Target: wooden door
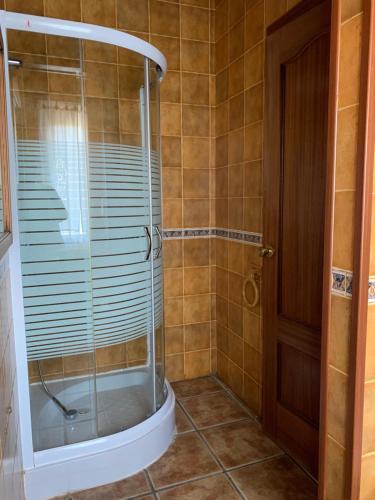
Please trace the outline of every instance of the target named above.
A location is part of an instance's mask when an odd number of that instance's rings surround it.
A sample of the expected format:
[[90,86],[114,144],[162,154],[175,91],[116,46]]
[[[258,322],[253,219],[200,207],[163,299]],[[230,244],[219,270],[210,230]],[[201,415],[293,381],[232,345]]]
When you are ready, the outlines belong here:
[[266,94],[264,188],[264,245],[275,250],[274,254],[265,256],[263,272],[264,340],[264,387],[263,420],[264,430],[316,475],[318,468],[318,442],[320,395],[320,359],[325,205],[325,193],[330,38],[330,1],[307,1],[269,28],[267,39],[266,56]]

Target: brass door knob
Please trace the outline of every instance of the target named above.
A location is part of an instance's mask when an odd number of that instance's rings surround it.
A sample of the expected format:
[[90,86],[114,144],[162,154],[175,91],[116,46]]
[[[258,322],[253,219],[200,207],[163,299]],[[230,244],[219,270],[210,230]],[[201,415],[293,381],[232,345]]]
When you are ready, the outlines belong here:
[[260,256],[264,258],[270,258],[274,256],[275,251],[272,247],[268,246],[261,248],[260,252]]

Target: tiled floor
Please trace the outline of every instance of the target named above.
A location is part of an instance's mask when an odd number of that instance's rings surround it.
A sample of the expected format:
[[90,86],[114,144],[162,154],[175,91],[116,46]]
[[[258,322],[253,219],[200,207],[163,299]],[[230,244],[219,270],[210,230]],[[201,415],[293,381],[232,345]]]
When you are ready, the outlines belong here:
[[213,376],[189,381],[178,382],[173,385],[177,400],[176,418],[178,434],[175,441],[166,453],[159,460],[146,470],[128,479],[106,486],[73,494],[65,498],[73,500],[123,500],[127,499],[150,500],[184,499],[189,500],[243,499],[256,500],[262,499],[273,500],[308,500],[316,498],[316,486],[304,472],[268,438],[264,436],[259,425],[248,410],[218,381]]

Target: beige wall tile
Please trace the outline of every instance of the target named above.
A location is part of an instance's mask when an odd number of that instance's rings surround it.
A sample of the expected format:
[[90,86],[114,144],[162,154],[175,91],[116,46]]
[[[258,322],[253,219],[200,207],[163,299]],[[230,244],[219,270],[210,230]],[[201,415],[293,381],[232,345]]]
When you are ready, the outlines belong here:
[[246,27],[245,48],[248,49],[252,47],[264,39],[264,14],[265,4],[268,0],[255,2],[248,10],[246,16]]
[[346,442],[347,422],[346,418],[347,414],[348,384],[348,376],[330,366],[328,372],[328,433],[339,443],[344,446]]
[[357,142],[358,138],[357,130],[358,126],[358,111],[359,106],[355,105],[344,109],[338,112],[337,148],[337,151],[335,185],[336,190],[355,189],[356,181]]
[[101,0],[82,0],[82,21],[87,23],[96,24],[102,25],[110,27],[116,27],[116,0],[106,0],[105,3]]
[[169,240],[164,242],[163,248],[164,254],[164,265],[166,269],[171,268],[177,268],[183,266],[183,254],[182,245],[183,245],[181,240]]
[[[49,17],[59,18],[76,21],[81,21],[82,14],[81,11],[81,0],[45,0],[45,15]],[[37,12],[28,12],[37,15],[43,15],[43,2],[42,0],[31,2],[26,0],[22,3],[30,5],[34,3],[35,4],[40,4]],[[12,5],[12,1],[7,0],[7,10],[13,11]],[[22,12],[26,12],[26,10],[19,10]],[[31,7],[27,7],[28,9]]]
[[359,103],[360,70],[361,52],[362,20],[363,16],[359,15],[342,25],[341,30],[340,50],[339,73],[339,106],[343,107]]
[[176,37],[180,36],[180,19],[179,6],[175,4],[164,2],[157,0],[150,0],[150,22],[151,32],[155,34]]
[[366,349],[366,356],[365,375],[366,381],[375,380],[375,304],[369,304],[368,311],[367,326]]
[[176,137],[164,136],[162,142],[162,148],[163,166],[168,167],[181,167],[181,137]]
[[166,355],[166,375],[167,379],[171,382],[184,379],[185,378],[184,367],[184,354]]
[[354,211],[355,193],[352,191],[347,191],[343,192],[336,192],[335,198],[334,233],[333,256],[333,265],[342,269],[352,270],[353,264],[353,248],[354,226]]
[[349,351],[350,347],[349,343],[351,328],[351,315],[352,301],[347,298],[335,295],[331,295],[331,323],[329,339],[329,363],[345,373],[349,374]]
[[209,321],[205,323],[198,323],[184,326],[185,350],[188,351],[194,351],[208,349],[210,348],[211,336],[211,325]]
[[209,251],[210,241],[207,239],[192,239],[190,240],[185,240],[183,244],[184,246],[184,265],[188,267],[197,266],[207,266],[210,262],[210,258]]
[[165,346],[166,356],[173,354],[184,353],[184,330],[182,326],[178,326],[176,327],[169,327],[165,328]]
[[184,268],[184,278],[183,287],[184,295],[193,295],[209,293],[210,291],[210,271],[208,266],[205,267]]
[[189,379],[189,378],[193,378],[206,375],[208,373],[210,373],[210,349],[205,349],[207,350],[188,352],[185,355],[185,377]]
[[343,22],[360,13],[363,9],[363,0],[342,0],[341,5],[341,21]]
[[209,76],[189,73],[182,73],[182,103],[188,104],[209,105]]
[[375,455],[371,454],[363,457],[362,462],[360,492],[360,500],[372,500],[373,496],[374,496],[375,486],[374,467],[375,469]]
[[363,426],[362,449],[363,454],[371,453],[375,453],[375,417],[374,419],[375,411],[375,381],[365,383],[364,398],[364,409]]
[[199,73],[209,73],[210,68],[209,61],[209,45],[207,42],[203,42],[186,40],[181,40],[181,64],[183,71],[189,71]]
[[181,267],[176,269],[165,269],[164,274],[164,295],[168,298],[182,296],[183,294],[183,271]]
[[119,28],[133,31],[146,32],[148,31],[149,20],[149,16],[144,15],[146,11],[148,14],[148,0],[127,0],[117,2],[117,20]]
[[[183,199],[183,226],[187,228],[200,227],[209,227],[209,211],[210,207],[209,200],[205,199]],[[168,227],[174,227],[173,225]]]
[[191,6],[187,6],[181,5],[181,37],[187,39],[196,40],[209,41],[209,11],[205,9],[197,8]]
[[208,106],[182,105],[182,129],[183,135],[190,136],[209,137],[210,133],[210,111]]
[[271,24],[280,17],[287,11],[287,0],[265,0],[266,9],[265,12],[266,20],[266,24],[267,26]]
[[245,53],[245,88],[246,88],[261,82],[263,80],[264,68],[264,48],[263,43],[260,43]]
[[164,318],[165,326],[169,327],[170,326],[177,326],[183,324],[183,298],[169,298],[165,299],[164,306]]
[[345,455],[346,453],[344,448],[329,436],[328,435],[327,442],[327,500],[335,500],[344,498],[345,478]]
[[183,300],[184,308],[184,314],[183,316],[184,324],[190,324],[194,322],[200,323],[201,322],[206,322],[210,320],[210,309],[211,305],[210,300],[210,294],[200,295],[185,296]]
[[[25,13],[35,15],[44,15],[44,0],[6,0],[6,10],[10,11],[17,12]],[[57,0],[56,3],[60,4],[61,2]],[[51,17],[56,17],[55,15]],[[47,0],[50,1],[52,0]]]
[[245,35],[245,24],[243,19],[242,19],[230,29],[229,34],[229,61],[232,62],[237,59],[242,55],[244,51]]

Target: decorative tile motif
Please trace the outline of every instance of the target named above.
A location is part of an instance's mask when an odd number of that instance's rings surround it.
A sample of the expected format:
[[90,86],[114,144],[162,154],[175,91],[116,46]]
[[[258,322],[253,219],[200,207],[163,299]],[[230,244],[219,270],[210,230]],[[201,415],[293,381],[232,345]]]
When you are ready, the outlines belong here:
[[256,246],[260,246],[262,243],[262,234],[221,228],[190,228],[188,229],[167,229],[163,231],[163,238],[167,240],[170,239],[195,238],[202,238],[215,237],[239,241]]
[[346,287],[345,292],[346,290],[346,295],[351,297],[352,295],[352,289],[353,273],[348,271],[346,273]]
[[345,296],[346,294],[346,271],[341,270],[333,267],[332,272],[332,292],[336,294]]
[[163,238],[167,240],[170,239],[195,238],[205,238],[209,237],[214,236],[214,229],[208,228],[191,228],[187,229],[171,229],[163,230]]
[[368,302],[371,303],[375,303],[375,276],[370,276],[369,279],[368,298]]
[[[343,296],[351,298],[352,296],[352,292],[353,272],[336,268],[332,268],[332,285],[331,289],[332,293]],[[368,303],[375,303],[375,276],[370,276],[368,284]]]

